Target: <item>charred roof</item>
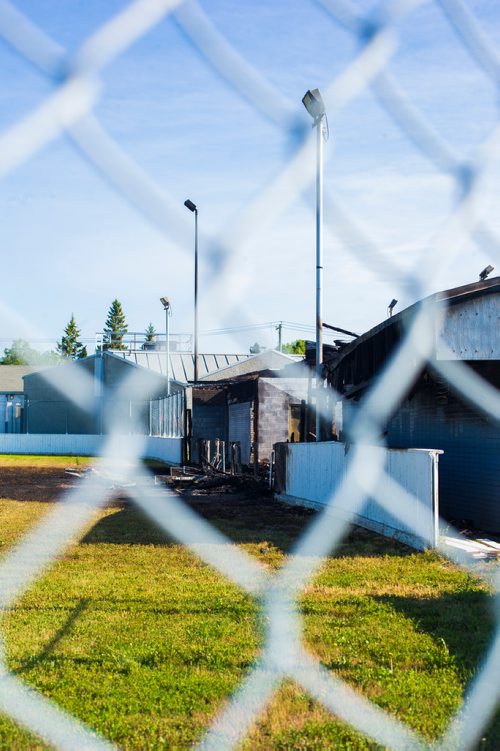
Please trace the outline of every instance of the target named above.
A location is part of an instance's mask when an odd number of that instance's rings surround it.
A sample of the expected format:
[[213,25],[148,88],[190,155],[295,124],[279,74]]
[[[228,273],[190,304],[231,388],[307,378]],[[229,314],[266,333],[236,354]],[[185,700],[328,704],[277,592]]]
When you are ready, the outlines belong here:
[[372,377],[380,370],[402,338],[409,325],[424,304],[444,304],[450,307],[470,300],[500,293],[500,277],[495,277],[435,293],[383,321],[324,360],[326,376],[331,384],[341,392],[345,392],[347,387],[358,389],[369,383]]

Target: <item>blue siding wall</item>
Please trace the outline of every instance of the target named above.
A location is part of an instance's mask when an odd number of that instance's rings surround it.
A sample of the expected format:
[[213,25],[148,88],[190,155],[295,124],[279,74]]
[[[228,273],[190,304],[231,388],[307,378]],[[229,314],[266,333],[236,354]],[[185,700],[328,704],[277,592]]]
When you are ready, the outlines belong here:
[[491,532],[500,532],[500,431],[494,423],[487,420],[451,395],[444,393],[436,398],[436,392],[424,391],[405,401],[388,425],[387,439],[389,447],[419,447],[443,449],[444,453],[439,461],[440,495],[441,514],[448,519],[470,520],[473,525]]

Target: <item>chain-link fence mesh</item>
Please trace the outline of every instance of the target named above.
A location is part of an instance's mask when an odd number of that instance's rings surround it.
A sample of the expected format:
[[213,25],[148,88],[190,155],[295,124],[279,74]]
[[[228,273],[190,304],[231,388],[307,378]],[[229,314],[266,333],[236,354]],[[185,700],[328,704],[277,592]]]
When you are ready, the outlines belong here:
[[[174,242],[182,237],[187,219],[170,196],[118,144],[98,121],[94,111],[102,93],[99,77],[106,68],[171,12],[209,66],[277,128],[288,134],[296,149],[279,173],[238,216],[229,229],[204,242],[210,269],[209,299],[221,304],[225,314],[241,302],[244,284],[238,269],[239,251],[248,246],[255,234],[271,226],[315,180],[314,135],[297,128],[296,108],[234,48],[194,0],[136,0],[104,24],[71,56],[11,3],[0,3],[0,35],[54,84],[52,93],[0,136],[0,176],[7,176],[63,132],[109,182]],[[200,742],[202,748],[231,748],[244,738],[284,678],[290,678],[335,715],[380,744],[393,749],[419,748],[427,745],[415,732],[356,692],[313,659],[304,648],[296,600],[324,557],[335,551],[350,525],[321,512],[300,540],[283,568],[272,575],[164,488],[148,486],[140,460],[139,442],[127,438],[133,414],[128,410],[126,432],[120,414],[108,414],[108,439],[99,464],[137,483],[130,491],[132,500],[161,527],[246,592],[260,598],[268,627],[259,661]],[[487,178],[499,156],[500,126],[498,122],[471,158],[450,147],[391,74],[391,61],[399,41],[399,24],[421,4],[416,0],[380,4],[363,13],[358,5],[340,0],[321,0],[322,7],[351,34],[359,49],[351,61],[322,92],[331,120],[369,89],[420,154],[455,183],[457,199],[451,213],[445,217],[429,251],[409,271],[386,253],[332,195],[325,196],[325,217],[330,228],[362,265],[421,299],[429,289],[430,278],[455,262],[466,242],[485,243],[492,258],[498,258],[498,244],[486,210],[490,196]],[[438,317],[445,315],[445,308],[423,304],[407,329],[402,344],[360,402],[351,431],[351,458],[346,478],[328,504],[331,510],[338,504],[355,514],[367,497],[374,497],[395,516],[411,524],[413,503],[418,503],[386,476],[381,455],[372,444],[432,352]],[[1,608],[7,609],[23,594],[106,502],[112,492],[95,476],[89,475],[3,560],[0,568]],[[3,653],[0,686],[0,709],[59,748],[109,748],[110,744],[10,673]],[[500,633],[498,629],[461,707],[439,745],[444,748],[474,748],[497,706],[499,697]],[[467,5],[459,0],[440,0],[439,4],[472,59],[497,88],[500,82],[500,59]],[[500,400],[496,390],[465,365],[451,368],[444,358],[431,363],[455,390],[492,420],[500,419]],[[91,408],[92,389],[84,372],[67,382],[59,380],[56,385],[83,414]],[[128,401],[131,387],[140,390],[145,401],[151,396],[139,370],[118,386],[114,397],[118,403]],[[6,311],[6,320],[12,320],[20,311]]]

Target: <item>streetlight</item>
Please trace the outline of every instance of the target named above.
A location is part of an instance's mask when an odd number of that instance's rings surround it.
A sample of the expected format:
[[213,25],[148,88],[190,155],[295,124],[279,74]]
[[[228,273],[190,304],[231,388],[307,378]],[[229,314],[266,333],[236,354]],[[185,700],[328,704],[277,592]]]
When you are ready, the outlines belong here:
[[317,128],[316,184],[316,388],[316,441],[320,441],[321,412],[319,403],[320,385],[322,381],[323,348],[322,325],[322,283],[323,261],[323,142],[325,135],[325,126],[326,110],[319,89],[307,90],[302,100],[305,107],[313,119],[313,127]]
[[194,382],[198,382],[198,307],[197,303],[198,293],[198,210],[196,205],[191,200],[187,199],[184,204],[195,216],[195,241],[194,280]]
[[170,339],[169,322],[169,318],[171,314],[171,305],[168,297],[160,297],[160,301],[164,308],[166,319],[166,365],[167,387],[167,396],[170,396]]
[[391,299],[393,300],[389,303],[387,311],[388,315],[388,317],[392,317],[394,308],[397,304],[398,302],[399,301],[395,299]]

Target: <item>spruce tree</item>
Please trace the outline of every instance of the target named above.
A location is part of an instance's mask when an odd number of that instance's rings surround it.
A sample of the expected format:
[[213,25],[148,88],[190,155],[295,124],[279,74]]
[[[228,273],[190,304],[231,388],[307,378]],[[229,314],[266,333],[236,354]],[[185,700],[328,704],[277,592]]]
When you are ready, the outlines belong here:
[[153,324],[150,322],[145,331],[145,343],[151,343],[155,341],[156,339],[157,333],[155,328]]
[[116,298],[110,306],[103,333],[103,345],[104,349],[115,349],[122,350],[127,348],[123,343],[123,337],[128,329],[121,303]]
[[81,333],[80,329],[77,327],[73,312],[70,319],[70,320],[64,330],[64,334],[61,339],[61,341],[57,343],[57,352],[64,357],[74,359],[80,359],[87,356],[87,352],[86,348],[79,340]]

